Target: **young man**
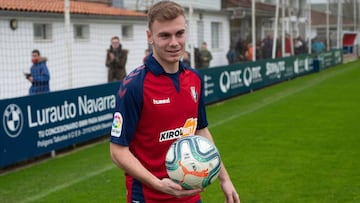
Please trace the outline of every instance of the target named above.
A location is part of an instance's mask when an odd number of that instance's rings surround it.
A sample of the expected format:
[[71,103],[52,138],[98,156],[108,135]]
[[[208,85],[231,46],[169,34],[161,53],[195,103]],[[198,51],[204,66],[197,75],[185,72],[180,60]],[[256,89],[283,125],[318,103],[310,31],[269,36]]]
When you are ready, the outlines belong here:
[[[212,137],[207,127],[207,121],[200,77],[193,69],[179,62],[185,51],[186,31],[184,12],[182,7],[172,1],[160,1],[151,7],[148,13],[148,25],[147,38],[152,47],[153,53],[149,56],[144,65],[139,67],[128,75],[121,83],[111,132],[110,145],[110,151],[113,162],[126,172],[127,203],[137,202],[142,203],[201,203],[200,195],[201,189],[185,190],[178,184],[169,179],[165,167],[165,159],[166,153],[171,144],[181,136],[164,136],[163,134],[180,131],[182,136],[200,135],[212,140]],[[219,178],[227,203],[240,203],[239,197],[224,166],[222,165]]]
[[27,80],[32,84],[29,90],[29,94],[32,95],[43,93],[46,93],[50,91],[49,85],[50,75],[46,64],[47,58],[45,57],[41,57],[40,55],[40,51],[36,49],[32,51],[32,65],[30,69],[30,73],[26,73],[24,74]]

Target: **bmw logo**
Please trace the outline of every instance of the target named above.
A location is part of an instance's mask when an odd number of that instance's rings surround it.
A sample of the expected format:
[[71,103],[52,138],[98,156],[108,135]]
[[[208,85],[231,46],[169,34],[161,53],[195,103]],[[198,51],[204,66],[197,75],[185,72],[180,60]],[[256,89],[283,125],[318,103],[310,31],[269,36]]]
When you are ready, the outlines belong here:
[[24,121],[22,112],[19,106],[15,104],[9,104],[5,109],[3,115],[3,126],[6,133],[9,137],[14,138],[18,136],[21,133],[23,126]]

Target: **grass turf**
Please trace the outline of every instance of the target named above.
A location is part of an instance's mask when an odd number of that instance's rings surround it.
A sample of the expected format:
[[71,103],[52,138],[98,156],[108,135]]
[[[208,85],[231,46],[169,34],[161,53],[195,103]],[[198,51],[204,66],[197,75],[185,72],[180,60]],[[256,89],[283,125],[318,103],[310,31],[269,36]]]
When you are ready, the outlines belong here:
[[[360,154],[360,127],[359,123],[360,115],[359,103],[360,99],[360,61],[341,65],[313,74],[282,83],[219,103],[207,107],[210,128],[223,160],[241,197],[242,202],[248,203],[265,202],[360,202],[360,162],[358,158]],[[108,142],[102,143],[19,170],[8,173],[0,176],[0,202],[125,202],[125,192],[123,172],[112,164],[109,155]],[[202,193],[203,203],[216,203],[224,201],[219,182],[215,182]]]

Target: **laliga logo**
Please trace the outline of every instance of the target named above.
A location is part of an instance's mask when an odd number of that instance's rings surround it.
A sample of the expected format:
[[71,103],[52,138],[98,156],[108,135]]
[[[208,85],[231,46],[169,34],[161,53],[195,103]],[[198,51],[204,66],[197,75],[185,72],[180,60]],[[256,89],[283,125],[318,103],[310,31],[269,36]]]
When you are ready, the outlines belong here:
[[5,109],[3,115],[3,126],[6,133],[9,137],[14,138],[18,136],[21,133],[23,126],[24,121],[22,112],[19,106],[15,104],[9,104]]

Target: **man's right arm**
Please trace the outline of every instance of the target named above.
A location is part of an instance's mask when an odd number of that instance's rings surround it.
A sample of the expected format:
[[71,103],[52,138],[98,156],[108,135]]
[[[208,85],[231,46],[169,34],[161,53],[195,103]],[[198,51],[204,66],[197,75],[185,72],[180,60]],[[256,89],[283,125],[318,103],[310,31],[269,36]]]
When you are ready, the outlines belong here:
[[117,166],[125,171],[130,175],[134,177],[141,182],[151,186],[155,187],[160,184],[159,183],[159,179],[152,174],[146,169],[143,166],[138,160],[130,151],[128,146],[124,146],[112,143],[110,143],[110,151],[111,157],[113,161]]
[[117,166],[136,179],[145,184],[150,186],[155,189],[165,193],[179,197],[193,195],[198,193],[202,190],[199,189],[193,190],[185,190],[178,184],[167,178],[160,180],[144,167],[134,155],[130,152],[128,147],[119,145],[118,144],[110,143],[110,151],[111,157],[113,161]]

